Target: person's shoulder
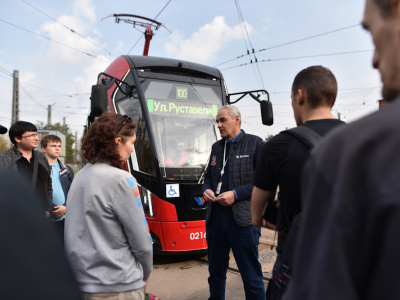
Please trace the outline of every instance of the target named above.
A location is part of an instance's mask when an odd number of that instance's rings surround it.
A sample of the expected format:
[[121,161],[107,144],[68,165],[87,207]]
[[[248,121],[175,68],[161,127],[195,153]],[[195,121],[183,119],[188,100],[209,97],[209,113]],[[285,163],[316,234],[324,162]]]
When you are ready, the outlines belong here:
[[273,145],[285,143],[290,143],[294,138],[294,136],[287,131],[289,130],[286,130],[282,131],[274,136],[265,143],[265,145],[273,146]]
[[288,149],[295,137],[291,134],[286,132],[287,131],[282,131],[264,143],[263,147],[262,148],[262,152],[263,156],[271,156],[271,159],[272,158],[271,154],[274,153],[274,158],[277,153],[281,154],[282,155],[287,152]]
[[65,168],[66,168],[67,172],[73,175],[74,173],[73,169],[70,165],[66,164],[64,164]]
[[262,140],[261,137],[260,137],[256,135],[247,133],[243,130],[242,133],[244,136],[245,137],[250,139],[261,140]]
[[382,109],[352,123],[350,123],[345,126],[339,126],[330,132],[317,147],[313,150],[313,154],[318,159],[322,160],[327,158],[334,158],[335,160],[358,159],[360,151],[364,151],[364,159],[367,151],[371,155],[376,155],[375,151],[382,147],[389,145],[393,145],[400,146],[400,137],[398,133],[398,129],[400,125],[400,100],[396,100],[396,103],[391,103]]
[[[245,133],[247,132],[242,131],[243,139],[244,140],[246,140],[252,143],[259,143],[263,141],[261,138],[261,137],[251,134]],[[239,137],[240,139],[240,136]]]
[[14,148],[9,148],[11,149],[6,150],[1,153],[0,154],[0,158],[4,158],[8,156],[12,153],[13,149]]
[[213,143],[212,148],[213,151],[217,146],[218,148],[218,145],[223,145],[223,144],[225,140],[223,139],[221,139]]
[[15,149],[14,148],[16,147],[12,147],[8,149],[1,153],[0,152],[0,156],[5,156],[15,153]]
[[34,150],[33,152],[36,159],[37,157],[39,164],[40,164],[46,167],[50,173],[51,168],[49,164],[48,160],[44,153],[40,151]]
[[47,158],[43,152],[36,150],[34,150],[34,154],[36,158],[37,157],[41,159],[45,159],[47,162]]
[[117,182],[124,178],[131,176],[132,175],[125,170],[123,170],[112,166],[107,163],[97,162],[98,163],[90,164],[89,168],[90,170],[89,172],[94,175],[101,177],[106,178],[108,182],[113,183]]

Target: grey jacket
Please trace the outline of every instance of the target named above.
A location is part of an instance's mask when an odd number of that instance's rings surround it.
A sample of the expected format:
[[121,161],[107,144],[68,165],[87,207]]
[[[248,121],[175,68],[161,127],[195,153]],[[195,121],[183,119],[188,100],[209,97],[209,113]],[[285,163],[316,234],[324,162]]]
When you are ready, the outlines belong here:
[[125,171],[111,166],[105,163],[98,162],[94,164],[88,164],[78,172],[70,188],[68,196],[67,217],[65,223],[65,239],[66,253],[73,267],[82,291],[88,293],[112,293],[128,291],[140,288],[145,285],[143,281],[148,279],[152,270],[152,243],[140,198],[138,186],[132,175]]
[[[22,154],[15,146],[7,150],[0,154],[0,166],[10,170],[17,171],[17,162],[22,156]],[[41,152],[33,150],[34,159],[37,159],[39,164],[43,166],[47,171],[49,175],[48,178],[47,197],[48,206],[49,210],[52,204],[53,196],[51,174],[51,168],[45,155]]]

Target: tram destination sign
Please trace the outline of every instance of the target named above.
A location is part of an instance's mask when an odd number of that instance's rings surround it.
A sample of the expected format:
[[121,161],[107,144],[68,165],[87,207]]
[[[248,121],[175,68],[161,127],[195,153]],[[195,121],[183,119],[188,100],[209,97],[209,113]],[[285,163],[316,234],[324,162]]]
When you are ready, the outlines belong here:
[[208,104],[208,105],[201,103],[187,102],[183,103],[178,101],[162,100],[151,99],[147,99],[147,104],[149,112],[153,114],[168,116],[174,115],[185,116],[196,116],[201,117],[206,115],[215,117],[218,112],[218,104]]
[[176,87],[176,99],[180,99],[187,100],[188,98],[188,88],[186,87]]

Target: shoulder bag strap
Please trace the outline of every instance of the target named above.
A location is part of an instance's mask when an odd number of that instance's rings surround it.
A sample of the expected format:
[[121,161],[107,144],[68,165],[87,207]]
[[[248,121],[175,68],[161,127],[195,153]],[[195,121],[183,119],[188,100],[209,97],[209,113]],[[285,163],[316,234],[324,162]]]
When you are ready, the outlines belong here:
[[[310,128],[306,126],[300,126],[284,131],[294,136],[298,139],[309,148],[311,149],[317,145],[321,138],[321,137],[317,132]],[[291,226],[291,222],[289,222],[289,218],[282,210],[282,214],[290,226]]]
[[318,143],[320,141],[321,137],[317,132],[310,128],[305,126],[299,126],[285,131],[295,136],[296,137],[310,148],[311,148],[315,147]]

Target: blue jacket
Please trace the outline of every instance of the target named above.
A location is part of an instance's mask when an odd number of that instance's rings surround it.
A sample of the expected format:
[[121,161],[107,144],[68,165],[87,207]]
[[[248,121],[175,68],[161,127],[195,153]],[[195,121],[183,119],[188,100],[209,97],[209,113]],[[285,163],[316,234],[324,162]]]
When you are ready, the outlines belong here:
[[[236,197],[235,201],[232,206],[232,210],[235,220],[240,226],[244,227],[252,225],[250,200],[253,187],[254,173],[258,155],[264,143],[260,137],[248,134],[247,135],[243,130],[236,140],[232,142],[231,148],[229,152],[229,190],[234,190]],[[215,192],[222,167],[225,139],[222,139],[213,144],[208,166],[204,179],[203,192],[207,189],[211,189]],[[206,222],[207,224],[211,214],[213,203],[209,202],[207,206]]]
[[[58,161],[60,168],[60,177],[61,183],[65,197],[65,199],[67,199],[69,188],[74,178],[74,173],[71,167],[70,166],[65,164],[58,159],[56,160]],[[68,172],[69,172],[69,175],[71,176],[68,176]]]

